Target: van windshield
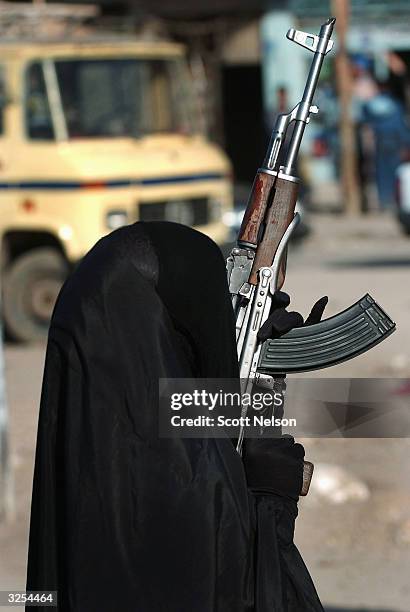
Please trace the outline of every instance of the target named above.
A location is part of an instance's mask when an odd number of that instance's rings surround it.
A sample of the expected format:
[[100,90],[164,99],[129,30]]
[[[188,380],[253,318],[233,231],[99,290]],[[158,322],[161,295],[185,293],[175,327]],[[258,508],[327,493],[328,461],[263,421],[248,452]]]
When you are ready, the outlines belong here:
[[192,98],[188,89],[190,81],[185,73],[185,66],[182,60],[166,59],[115,58],[111,59],[55,60],[56,74],[69,138],[106,137],[135,137],[155,133],[191,133],[193,129]]

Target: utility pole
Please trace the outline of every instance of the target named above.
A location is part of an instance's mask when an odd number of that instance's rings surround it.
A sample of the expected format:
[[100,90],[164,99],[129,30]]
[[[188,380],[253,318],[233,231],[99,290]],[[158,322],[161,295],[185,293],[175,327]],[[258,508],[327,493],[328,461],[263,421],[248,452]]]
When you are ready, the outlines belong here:
[[342,197],[344,202],[344,212],[355,216],[361,212],[361,196],[358,179],[356,140],[355,130],[351,115],[351,106],[353,85],[346,40],[349,25],[350,7],[350,0],[332,0],[332,7],[333,13],[336,18],[336,29],[338,41],[338,51],[335,59],[337,87],[340,106],[339,131],[341,158]]

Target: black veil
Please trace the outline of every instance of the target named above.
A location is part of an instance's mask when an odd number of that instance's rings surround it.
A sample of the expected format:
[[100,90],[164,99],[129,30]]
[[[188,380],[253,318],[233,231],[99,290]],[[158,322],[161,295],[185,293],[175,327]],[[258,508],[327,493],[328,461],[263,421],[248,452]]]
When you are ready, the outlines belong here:
[[321,610],[314,588],[292,541],[296,504],[287,494],[282,500],[253,495],[248,489],[243,464],[230,439],[158,439],[158,378],[163,377],[210,377],[233,378],[238,376],[233,316],[226,283],[224,262],[217,246],[202,234],[177,224],[139,223],[119,229],[98,242],[63,286],[53,314],[48,341],[39,418],[31,517],[27,580],[27,590],[57,590],[60,612],[272,612]]

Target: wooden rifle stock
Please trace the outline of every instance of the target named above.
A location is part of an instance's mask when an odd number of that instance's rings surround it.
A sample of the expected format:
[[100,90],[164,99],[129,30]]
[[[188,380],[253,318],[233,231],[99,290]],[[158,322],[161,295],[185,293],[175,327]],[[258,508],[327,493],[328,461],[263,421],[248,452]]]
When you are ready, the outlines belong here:
[[[245,247],[250,247],[256,250],[255,257],[249,281],[253,286],[257,284],[257,274],[260,267],[271,266],[277,248],[282,237],[293,218],[296,204],[298,188],[298,180],[294,177],[265,171],[260,168],[255,178],[247,207],[238,237],[238,244]],[[281,288],[285,279],[286,265],[286,257],[283,257],[277,288]]]

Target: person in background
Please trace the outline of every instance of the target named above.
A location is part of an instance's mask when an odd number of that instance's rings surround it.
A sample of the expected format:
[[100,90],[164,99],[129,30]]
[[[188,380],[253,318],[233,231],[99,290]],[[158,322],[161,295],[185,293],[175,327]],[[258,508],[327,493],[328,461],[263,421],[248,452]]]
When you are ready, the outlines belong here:
[[369,186],[374,183],[374,140],[372,130],[366,123],[363,116],[363,110],[365,106],[378,92],[377,85],[372,73],[373,65],[371,59],[365,55],[359,54],[352,57],[351,67],[353,83],[352,102],[352,118],[355,125],[357,165],[357,173],[359,181],[361,193],[361,210],[366,211],[378,204],[373,204],[374,198],[369,197]]
[[396,170],[400,162],[403,148],[410,145],[410,130],[405,120],[404,108],[400,101],[395,98],[385,82],[377,82],[377,92],[363,105],[362,114],[362,122],[371,128],[374,139],[374,155],[375,177],[380,210],[388,210],[394,205],[395,181]]

